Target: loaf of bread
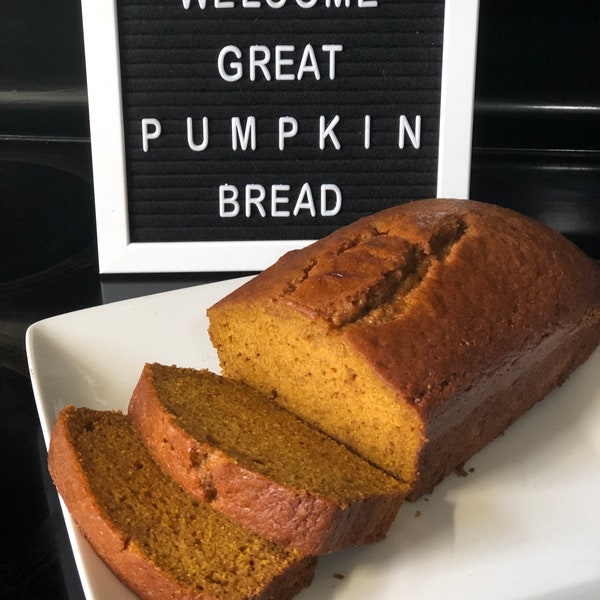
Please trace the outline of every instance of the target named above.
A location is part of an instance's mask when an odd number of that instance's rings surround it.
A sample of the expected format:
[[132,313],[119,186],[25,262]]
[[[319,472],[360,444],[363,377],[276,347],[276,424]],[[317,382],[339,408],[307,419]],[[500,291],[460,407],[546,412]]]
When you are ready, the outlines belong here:
[[286,254],[278,262],[209,309],[209,332],[225,375],[243,381],[316,426],[384,470],[410,485],[410,498],[420,497],[471,457],[564,380],[597,346],[600,336],[600,266],[555,231],[507,209],[473,201],[435,199],[408,203],[364,218],[303,249]]
[[406,494],[407,487],[352,453],[346,448],[240,382],[229,380],[209,371],[156,364],[146,364],[129,403],[129,414],[135,429],[157,462],[186,490],[250,529],[280,544],[292,547],[307,555],[322,554],[379,540],[385,536]]
[[291,598],[311,582],[316,561],[257,536],[185,492],[157,466],[133,430],[129,418],[118,412],[93,410],[68,406],[61,412],[53,430],[49,450],[49,469],[56,486],[73,518],[97,552],[120,579],[142,599],[221,600],[279,600]]

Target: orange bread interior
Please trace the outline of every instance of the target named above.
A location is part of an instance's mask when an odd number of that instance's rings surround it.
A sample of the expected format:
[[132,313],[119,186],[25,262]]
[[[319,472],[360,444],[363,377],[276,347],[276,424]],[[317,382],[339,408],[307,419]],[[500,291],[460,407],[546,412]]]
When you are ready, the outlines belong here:
[[146,364],[130,400],[129,411],[134,427],[160,465],[187,490],[261,535],[297,549],[306,554],[322,554],[348,547],[374,542],[385,536],[407,492],[407,486],[372,465],[331,438],[243,383],[223,377],[209,371],[155,364]]
[[49,451],[49,468],[57,488],[78,525],[99,554],[123,581],[142,598],[170,597],[221,600],[271,599],[290,598],[311,581],[315,561],[302,557],[298,552],[281,547],[250,532],[185,492],[158,467],[133,431],[128,417],[118,412],[97,411],[69,406],[62,411],[54,428]]
[[283,408],[274,404],[255,390],[238,381],[227,379],[209,371],[154,364],[145,367],[146,376],[151,378],[153,389],[162,404],[178,425],[196,441],[219,449],[236,462],[292,488],[332,498],[343,505],[378,494],[400,494],[402,488],[397,481],[371,465],[332,439]]

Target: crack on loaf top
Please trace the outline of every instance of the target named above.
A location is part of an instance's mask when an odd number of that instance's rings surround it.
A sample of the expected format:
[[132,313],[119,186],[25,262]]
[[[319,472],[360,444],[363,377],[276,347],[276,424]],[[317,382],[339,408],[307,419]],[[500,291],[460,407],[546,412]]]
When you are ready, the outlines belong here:
[[325,319],[332,327],[339,328],[360,322],[378,324],[396,319],[404,310],[407,300],[426,278],[433,264],[445,262],[455,246],[467,232],[467,224],[462,218],[453,216],[443,220],[419,239],[401,235],[389,230],[372,226],[311,258],[300,275],[290,282],[284,294],[287,301],[292,303],[302,312]]
[[[363,231],[358,232],[354,235],[344,240],[336,247],[332,250],[328,250],[327,255],[331,253],[336,257],[364,243],[370,238],[382,235],[386,235],[387,231],[380,232],[374,225],[370,225]],[[310,256],[302,268],[300,273],[293,279],[289,281],[283,293],[286,296],[290,296],[310,277],[312,272],[316,269],[319,263],[319,258],[315,256]]]

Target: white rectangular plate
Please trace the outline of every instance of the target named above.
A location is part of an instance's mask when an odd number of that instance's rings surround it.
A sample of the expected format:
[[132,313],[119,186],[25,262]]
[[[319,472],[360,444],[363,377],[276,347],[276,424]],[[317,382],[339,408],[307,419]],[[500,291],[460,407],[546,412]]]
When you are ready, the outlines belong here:
[[[467,464],[468,477],[449,476],[430,496],[403,506],[385,542],[321,558],[313,585],[297,597],[301,600],[397,600],[405,596],[415,600],[526,600],[597,600],[600,596],[600,349],[570,379]],[[46,444],[58,411],[68,403],[100,409],[125,409],[145,361],[218,370],[218,362],[208,337],[205,309],[243,282],[238,279],[118,302],[55,317],[36,323],[27,332],[27,351],[35,396]],[[65,510],[67,525],[87,600],[130,600],[135,597],[109,571],[86,543]]]

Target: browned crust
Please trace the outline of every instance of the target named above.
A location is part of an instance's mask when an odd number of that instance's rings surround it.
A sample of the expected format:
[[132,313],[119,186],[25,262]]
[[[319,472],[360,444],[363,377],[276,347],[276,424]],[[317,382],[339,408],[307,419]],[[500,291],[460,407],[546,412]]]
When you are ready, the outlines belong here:
[[[506,373],[504,382],[489,382],[480,388],[474,388],[466,397],[464,404],[474,406],[467,418],[460,422],[456,421],[432,435],[422,448],[419,464],[419,476],[408,498],[414,500],[432,491],[435,485],[500,435],[512,424],[568,378],[571,373],[589,357],[598,344],[598,332],[583,325],[570,332],[558,345],[553,343],[550,350],[545,347],[522,367],[517,367],[518,375]],[[477,402],[467,396],[477,396]]]
[[145,365],[130,400],[129,411],[134,427],[147,446],[151,454],[164,470],[186,490],[204,501],[210,502],[214,508],[259,534],[280,544],[294,548],[306,555],[319,555],[354,546],[370,543],[384,538],[403,500],[401,493],[368,497],[345,506],[331,499],[285,485],[243,465],[215,446],[195,440],[177,424],[176,419],[161,403],[152,381],[151,365]]
[[[600,270],[598,265],[556,232],[503,208],[475,205],[476,210],[463,216],[468,230],[446,259],[433,267],[429,276],[414,293],[401,319],[379,325],[368,324],[354,328],[345,334],[349,344],[369,360],[381,377],[417,408],[424,420],[431,422],[446,411],[447,406],[477,382],[512,365],[517,357],[527,355],[551,334],[567,332],[578,325],[586,313],[600,308]],[[416,350],[421,360],[412,360]]]
[[75,450],[67,423],[75,408],[68,405],[59,415],[52,432],[48,455],[48,465],[51,476],[59,492],[73,519],[96,552],[122,582],[131,589],[141,598],[180,598],[184,600],[211,600],[190,590],[184,589],[167,574],[160,570],[145,557],[134,543],[129,543],[127,536],[117,529],[95,499]]

